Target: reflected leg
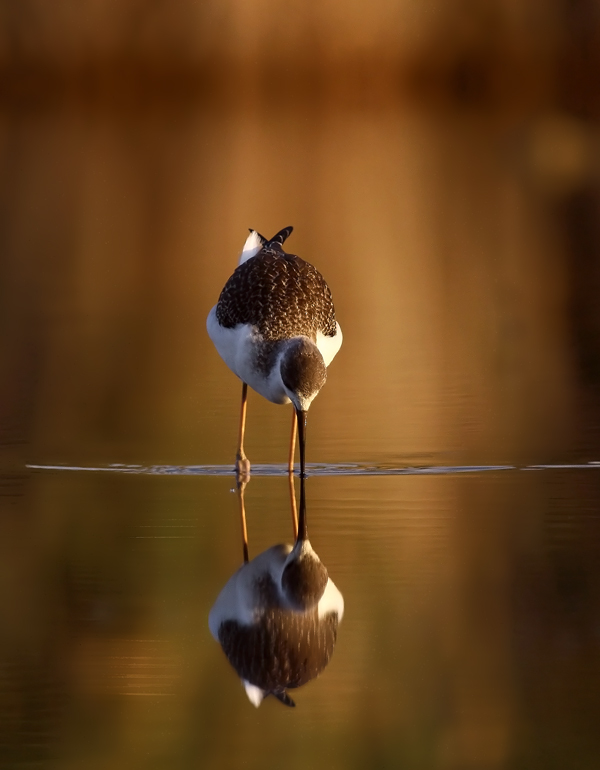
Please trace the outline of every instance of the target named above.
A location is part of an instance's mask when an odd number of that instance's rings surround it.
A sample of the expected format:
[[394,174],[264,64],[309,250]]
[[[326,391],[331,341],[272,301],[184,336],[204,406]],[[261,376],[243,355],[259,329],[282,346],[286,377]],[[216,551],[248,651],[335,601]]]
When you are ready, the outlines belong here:
[[297,430],[297,418],[296,414],[295,409],[292,409],[292,422],[289,453],[288,470],[289,474],[293,474],[294,470],[294,460],[296,440]]
[[238,481],[237,486],[237,491],[239,503],[241,527],[242,531],[243,559],[245,564],[249,562],[248,540],[245,507],[245,502],[244,498],[246,483],[245,481]]
[[293,526],[294,542],[297,538],[298,532],[298,518],[296,501],[294,479],[294,477],[291,473],[288,477],[290,495],[290,499],[292,522]]
[[243,446],[245,429],[247,402],[247,392],[248,386],[243,382],[242,391],[239,432],[238,447],[236,458],[236,472],[238,479],[244,482],[248,481],[250,477],[250,471],[251,465],[244,452]]

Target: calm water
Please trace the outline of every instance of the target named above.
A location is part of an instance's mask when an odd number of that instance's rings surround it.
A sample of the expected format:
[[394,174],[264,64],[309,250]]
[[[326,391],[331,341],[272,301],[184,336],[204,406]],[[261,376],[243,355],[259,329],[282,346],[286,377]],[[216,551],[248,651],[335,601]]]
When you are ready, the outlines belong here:
[[[270,100],[255,94],[240,104],[46,104],[3,111],[0,117],[2,297],[1,309],[2,509],[0,520],[0,763],[7,768],[186,770],[190,768],[422,768],[426,770],[596,769],[600,764],[600,465],[597,394],[600,380],[595,229],[597,183],[568,160],[592,145],[585,125],[560,115],[417,109],[393,94],[360,104],[283,100],[274,122]],[[308,420],[308,510],[311,541],[346,599],[333,660],[319,678],[294,693],[297,709],[286,709],[270,697],[255,710],[207,627],[208,611],[243,556],[233,475],[240,388],[206,338],[205,320],[236,260],[249,226],[270,233],[290,223],[296,227],[288,246],[316,264],[330,282],[345,340]],[[246,450],[257,471],[246,492],[250,555],[291,539],[288,486],[283,470],[291,414],[250,394]]]
[[[236,497],[231,478],[54,471],[32,471],[13,516],[4,517],[2,571],[11,575],[12,591],[4,597],[2,692],[2,754],[6,767],[280,767],[282,755],[294,766],[339,767],[594,767],[598,759],[600,624],[598,618],[600,469],[514,470],[431,475],[311,477],[307,483],[311,540],[345,598],[346,610],[333,659],[321,677],[293,694],[298,707],[293,711],[268,698],[256,711],[208,630],[207,613],[221,588],[242,560]],[[286,479],[255,476],[245,492],[251,557],[272,544],[292,540]]]

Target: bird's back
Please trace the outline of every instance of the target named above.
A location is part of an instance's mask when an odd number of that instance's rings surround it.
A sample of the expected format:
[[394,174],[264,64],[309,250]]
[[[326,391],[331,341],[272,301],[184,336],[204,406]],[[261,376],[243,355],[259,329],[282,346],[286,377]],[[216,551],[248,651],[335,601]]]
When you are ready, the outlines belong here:
[[335,646],[339,619],[336,613],[328,613],[324,618],[320,618],[316,609],[306,613],[299,613],[274,607],[263,612],[257,622],[251,625],[244,625],[232,620],[225,620],[218,629],[219,641],[228,659],[240,677],[267,692],[272,692],[282,688],[292,688],[301,686],[319,675],[329,662]]
[[315,341],[318,332],[327,337],[335,337],[337,329],[334,306],[330,290],[324,278],[314,266],[295,255],[285,253],[282,249],[263,248],[258,254],[239,265],[225,285],[216,307],[217,320],[223,328],[233,328],[241,324],[251,324],[264,340],[273,341],[304,335]]

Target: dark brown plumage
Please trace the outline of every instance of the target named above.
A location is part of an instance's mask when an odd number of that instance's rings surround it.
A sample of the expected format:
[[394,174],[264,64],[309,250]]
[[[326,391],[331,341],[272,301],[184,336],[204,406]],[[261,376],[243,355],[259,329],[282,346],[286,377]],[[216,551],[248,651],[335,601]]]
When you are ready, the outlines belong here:
[[230,663],[241,678],[270,693],[301,686],[319,675],[327,665],[333,652],[337,636],[338,614],[332,613],[320,619],[316,608],[311,613],[298,613],[287,610],[273,608],[264,612],[259,621],[250,626],[243,625],[234,620],[227,620],[219,627],[219,641]]
[[251,324],[266,341],[274,341],[302,335],[316,341],[317,330],[326,336],[334,336],[336,332],[336,320],[334,306],[330,290],[324,278],[314,266],[295,255],[284,252],[279,245],[270,243],[255,256],[238,266],[222,290],[216,309],[217,320],[224,328],[233,328],[239,324]]

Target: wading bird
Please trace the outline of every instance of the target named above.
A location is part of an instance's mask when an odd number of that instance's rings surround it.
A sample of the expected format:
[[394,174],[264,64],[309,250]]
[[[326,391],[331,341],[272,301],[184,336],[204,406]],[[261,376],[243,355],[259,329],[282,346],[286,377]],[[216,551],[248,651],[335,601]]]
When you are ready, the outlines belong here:
[[292,473],[296,438],[296,423],[299,437],[301,477],[305,477],[305,439],[306,415],[311,403],[325,382],[328,366],[342,345],[342,333],[336,318],[331,292],[324,278],[313,265],[283,250],[283,244],[294,228],[286,227],[269,240],[252,229],[244,245],[238,266],[225,285],[217,303],[210,311],[207,321],[208,333],[225,363],[243,381],[239,436],[236,463],[238,477],[249,478],[250,464],[243,449],[248,385],[271,402],[279,404],[293,403],[294,409],[288,468]]

